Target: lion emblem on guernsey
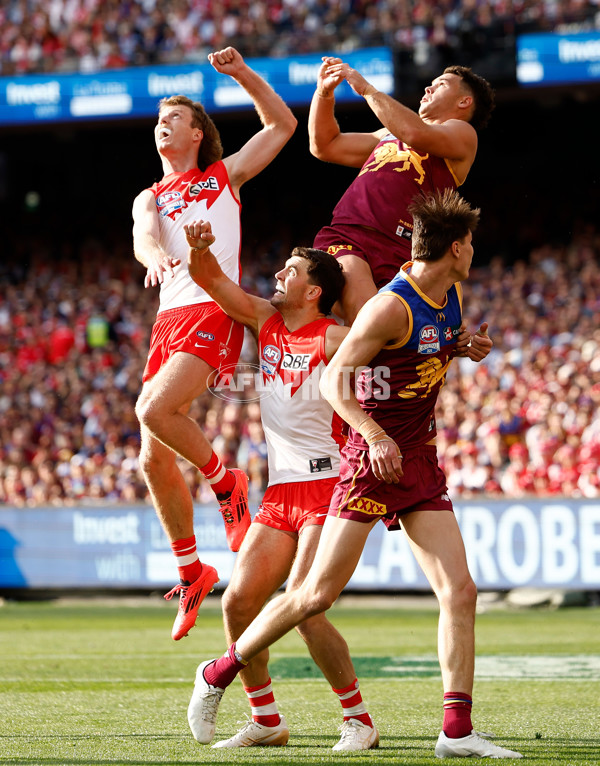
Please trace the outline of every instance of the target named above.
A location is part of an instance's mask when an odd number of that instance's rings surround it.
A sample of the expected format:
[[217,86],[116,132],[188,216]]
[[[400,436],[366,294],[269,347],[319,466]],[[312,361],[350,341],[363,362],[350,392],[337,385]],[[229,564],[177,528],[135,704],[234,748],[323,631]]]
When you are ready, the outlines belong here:
[[428,153],[422,156],[412,149],[400,150],[398,145],[392,142],[387,142],[376,147],[372,161],[366,164],[360,171],[359,176],[367,172],[373,172],[378,170],[385,165],[389,163],[402,163],[399,167],[392,168],[397,172],[403,172],[408,170],[412,167],[416,171],[417,175],[416,181],[420,186],[423,182],[425,177],[425,171],[422,163],[430,157]]

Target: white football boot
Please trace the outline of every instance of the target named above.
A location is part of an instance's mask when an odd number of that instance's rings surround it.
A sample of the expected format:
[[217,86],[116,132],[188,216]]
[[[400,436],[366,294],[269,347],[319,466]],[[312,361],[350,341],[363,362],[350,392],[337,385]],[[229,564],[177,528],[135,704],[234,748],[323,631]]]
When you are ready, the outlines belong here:
[[211,685],[205,680],[203,672],[206,667],[216,660],[209,660],[200,664],[197,669],[194,690],[188,708],[188,722],[194,738],[200,743],[207,744],[211,742],[215,733],[218,708],[225,690]]
[[283,746],[287,744],[289,737],[289,730],[284,716],[280,715],[280,721],[278,725],[274,727],[268,727],[254,721],[250,720],[231,738],[217,742],[212,748],[228,748],[262,746]]
[[472,730],[471,734],[461,738],[448,738],[443,731],[441,731],[435,749],[435,756],[439,758],[456,757],[468,757],[511,758],[515,759],[524,757],[519,753],[496,745],[483,738],[476,732]]
[[354,718],[348,720],[343,722],[341,728],[341,737],[339,741],[332,749],[335,751],[355,751],[366,750],[379,747],[379,734],[375,726],[369,726]]

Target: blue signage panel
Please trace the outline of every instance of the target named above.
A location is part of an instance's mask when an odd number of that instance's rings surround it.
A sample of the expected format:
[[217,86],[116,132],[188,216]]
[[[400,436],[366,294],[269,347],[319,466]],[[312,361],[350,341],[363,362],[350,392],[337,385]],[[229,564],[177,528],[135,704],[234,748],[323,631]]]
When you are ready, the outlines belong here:
[[[160,588],[169,589],[179,580],[174,559],[168,541],[151,507],[83,507],[66,509],[0,509],[0,588]],[[600,502],[551,499],[513,502],[486,501],[457,504],[455,510],[465,543],[470,570],[479,590],[493,590],[529,587],[600,590]],[[429,585],[418,566],[402,531],[388,532],[382,524],[376,524],[347,590],[429,590]],[[225,587],[231,575],[236,556],[227,547],[222,518],[216,506],[198,506],[195,511],[195,530],[200,558],[217,568],[220,577],[219,588]]]
[[[202,103],[210,111],[252,109],[252,102],[247,93],[229,76],[217,73],[208,62],[203,64],[167,65],[103,71],[93,74],[26,75],[0,78],[0,125],[115,119],[155,116],[159,99],[176,94],[183,94]],[[312,98],[321,61],[321,54],[307,54],[283,59],[258,58],[246,62],[265,79],[290,106],[308,104]],[[385,47],[354,51],[344,56],[344,60],[356,69],[381,91],[391,95],[394,85],[392,51]],[[336,89],[337,101],[349,101],[359,98],[345,82]]]
[[600,32],[567,34],[545,33],[517,36],[517,80],[521,85],[532,86],[600,82]]

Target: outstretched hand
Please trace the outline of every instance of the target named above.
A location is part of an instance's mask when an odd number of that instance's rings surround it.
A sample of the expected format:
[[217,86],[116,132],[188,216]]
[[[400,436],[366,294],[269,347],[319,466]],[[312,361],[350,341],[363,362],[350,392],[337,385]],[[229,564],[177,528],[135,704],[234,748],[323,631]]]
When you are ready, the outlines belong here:
[[164,284],[166,278],[173,278],[175,273],[174,268],[181,263],[180,259],[170,257],[166,253],[161,252],[158,257],[150,259],[147,267],[147,271],[144,282],[144,288],[153,287]]
[[317,89],[320,94],[330,96],[333,91],[344,79],[342,75],[334,72],[333,67],[337,67],[343,63],[341,59],[333,57],[322,57],[322,64],[319,70],[317,80]]
[[360,96],[364,96],[368,93],[377,91],[360,73],[339,59],[332,59],[327,71],[330,78],[336,81],[336,85],[344,79],[345,79],[354,91]]

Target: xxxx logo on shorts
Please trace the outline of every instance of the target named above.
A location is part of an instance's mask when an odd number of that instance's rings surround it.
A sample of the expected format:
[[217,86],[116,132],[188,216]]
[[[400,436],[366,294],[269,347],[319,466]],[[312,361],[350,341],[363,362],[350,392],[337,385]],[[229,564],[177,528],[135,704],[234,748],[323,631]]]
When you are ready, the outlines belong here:
[[333,245],[328,247],[326,251],[335,257],[339,251],[346,250],[350,251],[353,250],[353,246],[349,244],[341,244],[339,245]]
[[350,510],[357,511],[371,515],[385,515],[387,512],[387,507],[385,504],[377,502],[367,497],[352,498],[346,507]]

